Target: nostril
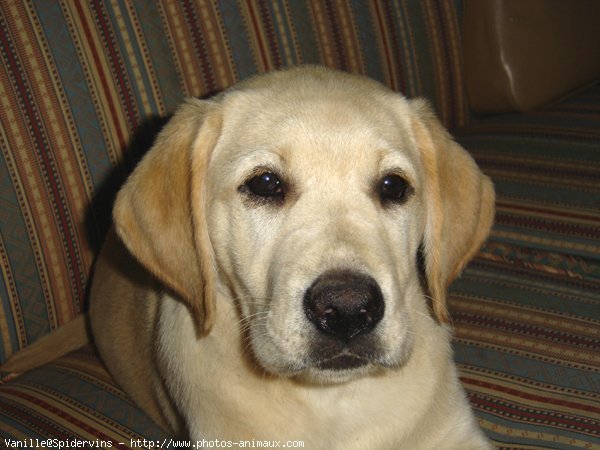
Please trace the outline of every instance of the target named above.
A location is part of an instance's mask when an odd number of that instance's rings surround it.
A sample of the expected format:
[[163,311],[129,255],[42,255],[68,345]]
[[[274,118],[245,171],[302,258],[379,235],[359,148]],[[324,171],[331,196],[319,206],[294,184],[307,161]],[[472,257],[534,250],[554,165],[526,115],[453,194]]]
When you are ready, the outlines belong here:
[[307,291],[304,300],[305,315],[320,331],[338,338],[347,341],[361,334],[365,334],[375,328],[384,315],[384,300],[378,285],[371,277],[346,271],[329,272],[319,277]]

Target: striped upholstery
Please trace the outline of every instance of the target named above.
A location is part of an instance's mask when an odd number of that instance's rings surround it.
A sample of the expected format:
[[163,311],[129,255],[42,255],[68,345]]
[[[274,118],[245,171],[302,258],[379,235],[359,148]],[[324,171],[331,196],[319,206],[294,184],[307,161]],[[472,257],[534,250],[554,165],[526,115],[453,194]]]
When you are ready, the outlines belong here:
[[600,265],[595,263],[596,277],[581,278],[575,273],[539,270],[540,260],[557,260],[560,255],[540,254],[491,242],[453,286],[450,307],[455,327],[455,357],[461,372],[461,378],[483,428],[502,448],[599,448],[600,414],[600,328],[598,311],[600,307],[600,281],[597,276]]
[[456,329],[455,350],[464,383],[486,431],[507,448],[600,448],[600,274],[600,89],[599,85],[541,112],[496,117],[479,122],[462,131],[460,142],[473,153],[483,170],[493,177],[497,192],[497,216],[491,239],[452,288],[450,307]]
[[[0,449],[8,441],[33,442],[51,439],[64,446],[69,442],[88,441],[93,443],[79,448],[90,448],[94,445],[110,445],[116,448],[137,448],[131,442],[145,439],[160,442],[169,437],[142,412],[134,406],[113,382],[94,352],[88,347],[69,354],[43,368],[31,371],[15,380],[0,386]],[[35,447],[29,444],[26,448]]]
[[[451,288],[450,308],[456,329],[455,350],[463,382],[484,429],[503,448],[599,448],[600,397],[600,87],[594,87],[547,110],[529,114],[501,116],[469,122],[463,86],[459,32],[460,0],[134,0],[1,0],[0,5],[0,257],[0,362],[83,311],[91,266],[108,225],[113,195],[168,115],[184,97],[212,94],[252,74],[300,63],[316,63],[367,74],[408,95],[430,97],[446,126],[459,130],[459,139],[494,180],[498,193],[498,217],[489,242]],[[93,352],[86,348],[18,378],[6,373],[0,389],[0,438],[104,439],[128,449],[132,438],[164,439],[164,435],[115,387]]]
[[483,170],[493,178],[498,194],[496,224],[493,235],[497,240],[551,252],[568,254],[581,258],[598,259],[600,251],[600,84],[559,104],[535,113],[498,116],[477,122],[461,131],[459,140],[473,155]]
[[462,85],[457,17],[453,1],[391,2],[376,0],[365,2],[281,1],[151,0],[131,1],[3,0],[0,4],[0,107],[2,112],[0,124],[0,199],[3,208],[0,220],[0,300],[0,362],[83,311],[90,268],[109,221],[112,198],[128,170],[148,146],[161,120],[187,96],[207,96],[251,74],[293,64],[322,62],[334,67],[365,73],[409,94],[431,97],[448,126],[464,123],[466,107]]

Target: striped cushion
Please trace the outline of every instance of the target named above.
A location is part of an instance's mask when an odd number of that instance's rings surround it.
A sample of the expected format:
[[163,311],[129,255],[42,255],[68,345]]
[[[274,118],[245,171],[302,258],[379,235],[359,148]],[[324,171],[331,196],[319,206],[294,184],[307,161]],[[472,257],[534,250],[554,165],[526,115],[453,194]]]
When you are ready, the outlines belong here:
[[507,448],[569,448],[590,448],[593,443],[600,444],[597,437],[600,424],[600,328],[598,313],[600,306],[600,264],[595,263],[596,276],[581,277],[574,271],[556,269],[544,270],[542,261],[568,261],[568,256],[536,252],[491,241],[453,286],[449,305],[455,328],[455,358],[461,371],[463,383],[484,429],[501,446]]
[[[65,448],[76,448],[76,444],[65,447],[66,443],[80,441],[79,448],[92,448],[93,444],[123,448],[135,448],[138,440],[144,439],[162,442],[169,437],[129,400],[114,383],[91,348],[87,347],[61,358],[53,363],[30,372],[8,383],[0,384],[0,447],[4,449],[5,440],[27,442],[26,448],[32,448],[42,440],[56,440],[55,449],[59,443]],[[92,445],[81,446],[83,441],[92,441]]]
[[542,112],[486,119],[464,131],[459,141],[472,151],[482,168],[493,177],[498,194],[496,223],[490,240],[451,289],[450,309],[456,329],[455,350],[463,381],[484,429],[503,448],[600,448],[600,189],[600,85]]
[[162,119],[187,96],[206,96],[252,74],[299,63],[323,63],[330,66],[365,73],[413,96],[422,95],[430,97],[448,126],[463,124],[467,109],[463,90],[457,14],[454,0],[428,0],[420,2],[354,1],[326,2],[311,0],[289,2],[192,0],[97,1],[5,0],[0,2],[0,142],[0,201],[2,212],[0,219],[0,362],[83,311],[91,266],[108,225],[113,195],[136,160],[147,149]]
[[549,252],[573,255],[573,263],[580,270],[585,270],[583,261],[587,258],[598,259],[600,254],[600,85],[596,85],[573,97],[552,107],[534,113],[505,115],[486,119],[461,130],[459,140],[473,155],[483,170],[493,178],[498,193],[496,222],[492,237],[499,241]]

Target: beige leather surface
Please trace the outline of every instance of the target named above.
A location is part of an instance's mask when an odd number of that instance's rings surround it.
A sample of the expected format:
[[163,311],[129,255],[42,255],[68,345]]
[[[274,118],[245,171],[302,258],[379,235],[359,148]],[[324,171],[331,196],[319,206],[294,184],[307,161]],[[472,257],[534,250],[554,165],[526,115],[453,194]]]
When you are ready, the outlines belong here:
[[541,107],[600,79],[600,0],[465,0],[463,37],[464,41],[467,90],[471,107],[476,112],[485,114],[502,112],[525,111]]

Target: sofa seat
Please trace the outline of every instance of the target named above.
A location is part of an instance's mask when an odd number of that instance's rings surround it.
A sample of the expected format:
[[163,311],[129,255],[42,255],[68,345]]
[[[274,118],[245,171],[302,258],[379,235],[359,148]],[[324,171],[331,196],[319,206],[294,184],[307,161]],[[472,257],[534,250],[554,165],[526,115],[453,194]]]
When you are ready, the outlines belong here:
[[595,85],[562,102],[536,112],[500,115],[478,121],[458,132],[458,141],[473,154],[483,171],[493,178],[497,193],[497,213],[492,239],[533,248],[592,260],[600,258],[600,207],[600,85]]
[[600,399],[598,302],[600,290],[599,280],[582,280],[577,274],[555,273],[540,268],[538,256],[511,246],[490,242],[453,285],[449,305],[455,330],[454,349],[463,384],[484,430],[502,448],[598,448],[600,424]]
[[[144,440],[161,441],[171,438],[157,426],[138,408],[134,405],[113,381],[92,347],[86,346],[47,365],[26,373],[13,380],[4,379],[0,387],[0,448],[9,447],[8,442],[25,441],[30,444],[27,448],[46,440],[55,440],[63,445],[74,440],[94,442],[82,448],[89,448],[98,443],[108,443],[115,448],[141,448],[138,444]],[[52,447],[52,443],[43,447]]]
[[533,113],[502,115],[478,121],[459,133],[458,141],[473,154],[483,171],[493,178],[497,194],[497,216],[490,239],[451,288],[450,308],[455,328],[455,356],[472,403],[486,432],[503,448],[599,448],[600,412],[600,154],[600,84],[555,105]]

